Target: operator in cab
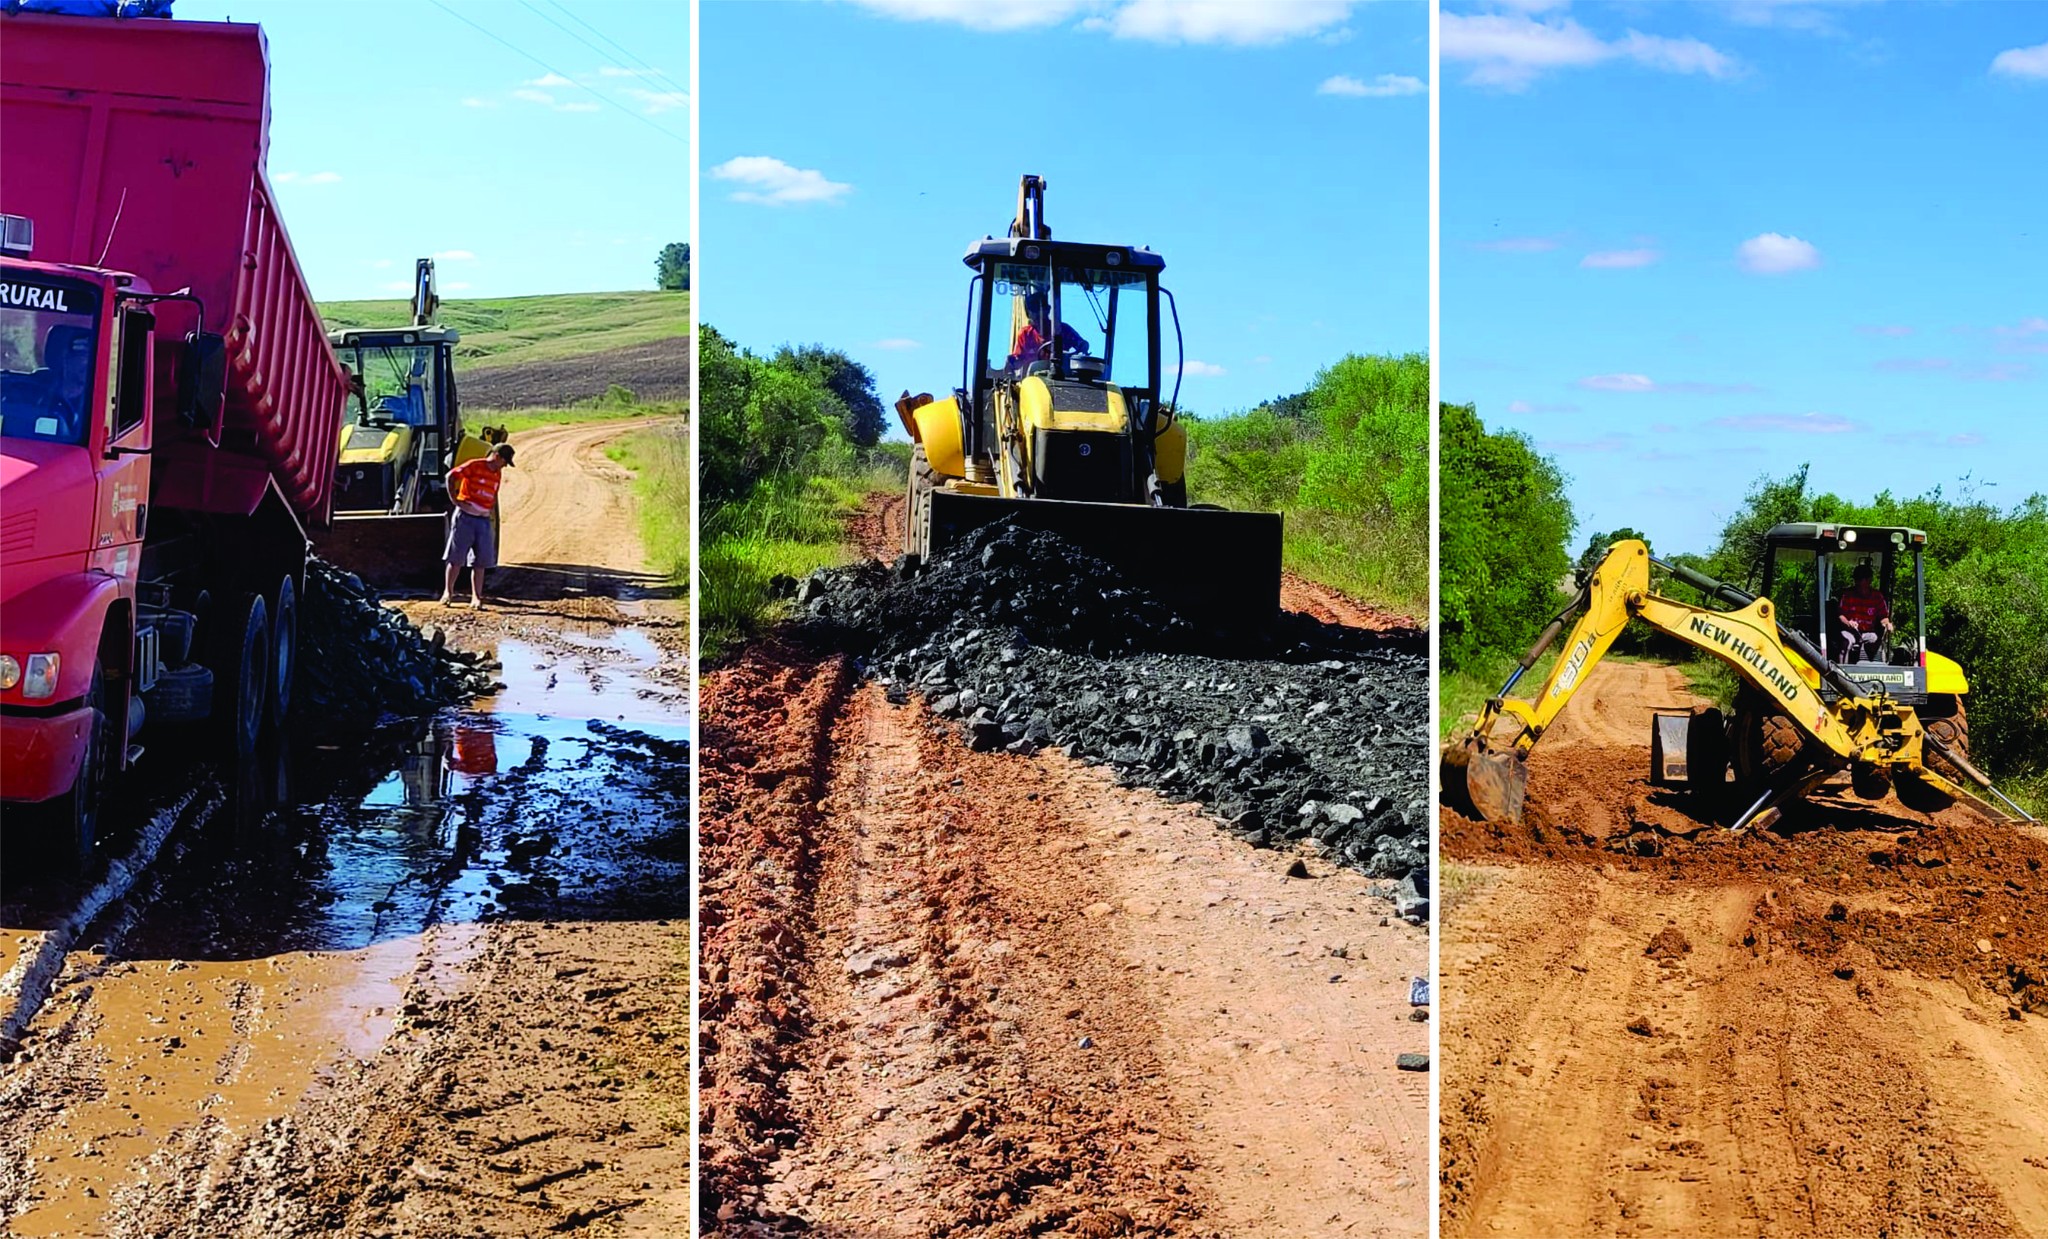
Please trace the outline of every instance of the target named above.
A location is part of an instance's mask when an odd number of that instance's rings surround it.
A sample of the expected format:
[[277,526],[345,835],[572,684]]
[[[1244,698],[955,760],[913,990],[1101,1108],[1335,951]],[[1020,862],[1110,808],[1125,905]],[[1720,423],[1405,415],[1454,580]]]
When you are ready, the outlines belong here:
[[1052,352],[1046,333],[1050,326],[1050,318],[1044,293],[1032,292],[1024,296],[1025,323],[1018,333],[1006,366],[1012,374],[1022,376],[1032,363],[1089,351],[1086,339],[1064,321],[1059,322],[1057,330],[1057,354]]
[[443,606],[453,605],[453,592],[464,566],[471,571],[471,608],[481,609],[484,605],[484,572],[496,566],[496,531],[492,518],[503,471],[514,464],[514,448],[509,444],[499,443],[487,454],[454,467],[447,474],[447,488],[456,510],[444,556],[445,566],[444,592],[439,601]]
[[1873,584],[1873,571],[1869,562],[1862,562],[1854,569],[1851,586],[1838,602],[1838,659],[1845,662],[1867,662],[1875,660],[1880,642],[1892,632],[1893,624],[1887,599]]

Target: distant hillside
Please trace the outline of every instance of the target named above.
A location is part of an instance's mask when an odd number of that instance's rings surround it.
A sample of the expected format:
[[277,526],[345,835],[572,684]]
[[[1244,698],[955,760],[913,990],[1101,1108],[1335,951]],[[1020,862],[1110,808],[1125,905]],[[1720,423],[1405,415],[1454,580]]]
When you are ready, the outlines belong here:
[[[619,292],[443,301],[439,320],[462,333],[456,356],[463,405],[476,409],[564,407],[596,399],[616,383],[645,403],[687,401],[690,297],[687,293]],[[395,300],[328,302],[320,307],[328,328],[405,326],[410,320],[409,301]]]
[[[459,330],[463,338],[457,347],[458,373],[518,362],[555,360],[668,338],[689,336],[690,294],[648,291],[556,295],[470,300],[443,299],[440,321]],[[320,310],[329,328],[397,326],[410,322],[409,301],[396,299],[322,303]]]

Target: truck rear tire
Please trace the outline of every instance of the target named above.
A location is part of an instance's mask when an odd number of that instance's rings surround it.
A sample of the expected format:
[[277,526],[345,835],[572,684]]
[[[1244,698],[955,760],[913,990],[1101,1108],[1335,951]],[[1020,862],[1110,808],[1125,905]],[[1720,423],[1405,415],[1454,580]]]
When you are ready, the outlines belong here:
[[287,574],[279,583],[270,606],[272,659],[269,674],[268,711],[271,725],[281,728],[284,724],[289,710],[296,663],[296,589],[294,579]]
[[215,675],[214,705],[216,720],[235,757],[244,758],[253,753],[260,738],[269,703],[269,674],[274,656],[270,640],[267,604],[261,594],[245,593],[236,595],[218,610],[209,639],[209,664]]

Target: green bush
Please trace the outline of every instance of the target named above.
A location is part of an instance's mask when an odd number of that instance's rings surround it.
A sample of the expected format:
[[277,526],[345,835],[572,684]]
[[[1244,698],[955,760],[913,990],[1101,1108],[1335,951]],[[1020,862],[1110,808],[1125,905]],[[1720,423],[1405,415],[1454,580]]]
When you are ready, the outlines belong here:
[[1427,533],[1429,506],[1428,399],[1429,372],[1426,357],[1349,355],[1318,374],[1310,390],[1228,418],[1187,421],[1192,455],[1188,476],[1190,500],[1244,510],[1281,511],[1286,518],[1283,560],[1290,571],[1409,614],[1422,614],[1428,599]]
[[1439,423],[1439,534],[1438,617],[1442,663],[1448,669],[1492,663],[1508,651],[1518,655],[1568,599],[1564,590],[1572,562],[1565,549],[1575,522],[1560,470],[1519,432],[1488,432],[1472,405],[1443,405]]

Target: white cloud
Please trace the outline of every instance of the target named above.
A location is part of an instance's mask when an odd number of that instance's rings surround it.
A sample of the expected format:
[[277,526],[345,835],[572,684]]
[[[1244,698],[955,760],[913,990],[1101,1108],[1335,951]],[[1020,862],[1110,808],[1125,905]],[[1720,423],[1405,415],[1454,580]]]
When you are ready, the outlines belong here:
[[1720,80],[1740,75],[1739,62],[1700,40],[1649,35],[1632,30],[1619,40],[1606,41],[1566,16],[1542,22],[1522,14],[1496,13],[1465,15],[1442,13],[1440,20],[1440,49],[1443,59],[1473,64],[1467,82],[1509,90],[1522,90],[1544,71],[1587,67],[1622,58],[1659,71],[1703,75]]
[[1658,250],[1648,248],[1626,250],[1600,251],[1587,254],[1581,261],[1580,267],[1592,269],[1629,269],[1646,267],[1658,261],[1661,256]]
[[1223,44],[1239,46],[1271,45],[1299,37],[1318,35],[1343,25],[1349,14],[1353,0],[1264,0],[1260,3],[1247,3],[1242,0],[1128,0],[1106,18],[1091,18],[1083,28],[1106,29],[1117,37],[1164,43]]
[[609,78],[634,78],[659,76],[661,71],[651,68],[633,68],[611,65],[599,67],[599,76]]
[[1910,326],[1900,325],[1860,325],[1856,328],[1857,334],[1889,338],[1900,338],[1912,335],[1915,329]]
[[1090,7],[1088,0],[853,0],[857,5],[878,14],[903,20],[951,23],[982,31],[1011,31],[1056,25]]
[[393,260],[386,258],[375,259],[370,265],[375,269],[389,269],[394,265]]
[[572,86],[576,84],[573,80],[552,71],[539,78],[527,81],[524,85],[545,89]]
[[473,252],[461,248],[435,252],[432,257],[436,262],[447,261],[475,261],[475,256]]
[[1507,411],[1512,414],[1572,413],[1581,410],[1577,404],[1561,403],[1531,402],[1522,400],[1513,400],[1507,407]]
[[568,102],[557,105],[555,110],[566,113],[594,113],[600,110],[600,105],[595,102],[585,100]]
[[640,101],[646,114],[656,115],[677,109],[687,108],[691,101],[687,92],[676,90],[653,90],[629,87],[622,92]]
[[1166,43],[1219,44],[1241,46],[1267,45],[1317,35],[1328,41],[1341,41],[1354,0],[1099,0],[851,0],[872,13],[901,20],[949,23],[984,32],[1010,32],[1055,27],[1080,17],[1079,28],[1124,38]]
[[2011,327],[1999,326],[1993,329],[1995,334],[2006,337],[2026,337],[2031,335],[2048,333],[2048,317],[2030,316],[2020,320],[2017,324]]
[[1953,364],[1951,359],[1939,357],[1925,358],[1897,358],[1881,360],[1873,367],[1880,372],[1895,373],[1905,373],[1949,370]]
[[1193,359],[1189,359],[1182,364],[1180,371],[1184,376],[1205,377],[1212,377],[1221,376],[1227,373],[1226,368],[1222,366]]
[[1578,386],[1593,390],[1636,393],[1654,391],[1656,384],[1647,375],[1628,373],[1589,376],[1578,380]]
[[476,97],[465,97],[462,101],[462,106],[472,108],[494,108],[499,106],[497,102]]
[[2001,52],[1993,60],[1989,71],[1998,75],[2039,80],[2048,80],[2048,41],[2038,45],[2009,49]]
[[402,292],[412,292],[414,288],[413,283],[402,281],[386,282],[382,287],[385,291]]
[[1496,240],[1471,243],[1470,249],[1504,253],[1535,253],[1553,251],[1561,244],[1557,238],[1545,237],[1510,237]]
[[733,200],[766,205],[781,205],[834,201],[852,190],[851,184],[830,181],[818,170],[798,169],[777,158],[765,156],[742,156],[728,160],[710,170],[715,179],[735,182],[745,187],[732,193]]
[[1752,274],[1777,275],[1819,268],[1821,264],[1820,253],[1814,245],[1802,239],[1772,232],[1758,235],[1743,242],[1737,247],[1738,262],[1742,269]]
[[874,348],[890,351],[903,351],[917,349],[923,347],[921,343],[914,339],[899,337],[894,337],[875,341]]
[[549,105],[553,105],[555,101],[554,96],[545,91],[528,88],[521,88],[512,91],[512,97],[523,101]]
[[1714,425],[1730,429],[1810,434],[1839,434],[1857,429],[1857,423],[1837,415],[1809,412],[1801,415],[1759,414],[1715,418]]
[[1315,92],[1320,95],[1369,98],[1385,98],[1425,93],[1428,85],[1421,79],[1408,75],[1380,74],[1369,83],[1346,75],[1335,75],[1322,82]]

